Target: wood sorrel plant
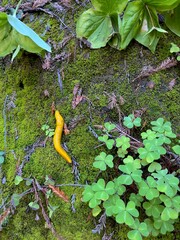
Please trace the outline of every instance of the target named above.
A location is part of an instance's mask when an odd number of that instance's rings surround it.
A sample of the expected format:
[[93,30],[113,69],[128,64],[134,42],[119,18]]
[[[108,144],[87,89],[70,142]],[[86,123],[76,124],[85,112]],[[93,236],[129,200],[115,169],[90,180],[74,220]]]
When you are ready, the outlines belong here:
[[[142,142],[137,140],[135,148],[134,142],[135,138],[128,134],[118,126],[110,123],[105,123],[105,134],[98,139],[106,144],[109,152],[111,150],[114,154],[102,152],[96,157],[93,166],[100,169],[103,177],[103,171],[107,171],[108,167],[113,169],[118,162],[118,172],[111,181],[106,181],[102,177],[96,182],[86,186],[83,195],[83,201],[88,203],[92,211],[93,216],[97,216],[103,209],[107,217],[113,217],[118,224],[125,224],[131,229],[128,233],[128,238],[134,240],[141,240],[144,235],[146,237],[150,235],[155,236],[161,234],[165,234],[174,230],[174,223],[177,221],[180,210],[180,196],[177,195],[179,190],[179,180],[175,173],[178,168],[180,151],[180,147],[177,143],[173,148],[171,142],[177,136],[172,132],[171,123],[166,121],[162,117],[151,123],[152,127],[145,132],[141,132]],[[140,126],[141,120],[132,114],[124,118],[124,125],[130,129],[134,126]],[[143,212],[146,217],[142,221],[142,217],[139,212]],[[118,131],[120,136],[114,135],[115,131]],[[127,190],[129,194],[124,194]],[[111,139],[111,144],[108,143]],[[167,166],[165,161],[168,161]]]

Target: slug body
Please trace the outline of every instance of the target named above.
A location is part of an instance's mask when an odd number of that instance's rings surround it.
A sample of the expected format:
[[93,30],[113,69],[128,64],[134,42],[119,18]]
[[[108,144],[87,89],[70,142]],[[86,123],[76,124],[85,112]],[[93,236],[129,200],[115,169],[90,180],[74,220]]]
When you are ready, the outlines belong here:
[[56,126],[55,133],[53,139],[53,141],[54,147],[59,154],[69,163],[72,163],[72,161],[70,157],[64,149],[62,148],[60,142],[61,144],[62,132],[63,132],[64,120],[62,116],[60,114],[58,110],[55,111]]

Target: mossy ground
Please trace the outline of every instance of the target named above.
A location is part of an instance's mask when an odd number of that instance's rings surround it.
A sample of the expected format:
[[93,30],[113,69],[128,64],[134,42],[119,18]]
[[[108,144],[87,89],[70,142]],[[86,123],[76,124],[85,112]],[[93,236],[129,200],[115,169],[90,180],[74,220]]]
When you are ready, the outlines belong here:
[[[15,193],[21,193],[27,189],[24,183],[15,186],[14,181],[18,160],[21,164],[26,154],[25,148],[35,143],[40,138],[45,139],[45,135],[41,128],[44,123],[48,124],[51,128],[55,128],[55,121],[51,111],[51,106],[54,101],[57,108],[63,115],[68,126],[73,119],[80,119],[76,127],[71,130],[70,135],[64,136],[62,141],[66,143],[70,152],[76,159],[79,164],[80,178],[79,183],[93,182],[99,172],[92,167],[94,157],[99,154],[100,148],[95,148],[99,143],[88,130],[88,126],[101,125],[107,118],[118,122],[118,115],[115,109],[111,110],[107,109],[108,97],[104,92],[110,94],[114,92],[118,99],[121,95],[126,103],[120,107],[124,114],[129,114],[135,109],[148,108],[142,120],[147,123],[160,117],[170,120],[176,132],[180,131],[180,126],[178,126],[180,110],[179,92],[180,88],[179,81],[180,70],[179,66],[159,72],[149,77],[133,83],[132,79],[138,75],[144,66],[156,66],[169,56],[170,42],[180,44],[179,39],[169,33],[168,38],[161,39],[155,54],[133,42],[127,50],[121,52],[108,47],[98,50],[90,50],[84,45],[82,49],[74,37],[63,51],[72,55],[68,62],[56,62],[50,72],[42,69],[42,58],[32,54],[24,54],[11,65],[8,57],[0,61],[0,85],[1,93],[0,100],[2,116],[0,120],[0,150],[7,152],[1,175],[6,177],[6,183],[0,185],[0,189],[2,189],[1,200]],[[63,191],[69,196],[76,193],[75,214],[71,210],[71,205],[55,196],[49,200],[53,206],[59,206],[52,218],[55,229],[66,240],[100,239],[103,236],[90,232],[95,227],[88,206],[81,201],[82,188],[63,187]],[[23,177],[34,177],[43,185],[46,175],[51,176],[57,184],[73,183],[74,179],[71,167],[56,152],[53,147],[52,139],[48,139],[45,147],[37,147],[23,169]],[[44,219],[39,211],[40,221],[35,220],[36,213],[27,207],[28,203],[35,200],[34,194],[29,194],[22,199],[14,214],[9,218],[0,235],[1,240],[35,240],[54,239],[51,231],[46,229]],[[59,32],[59,22],[43,14],[42,16],[50,26],[50,30],[44,36],[57,44],[66,35],[70,34],[67,30]],[[107,233],[114,232],[113,239],[126,239],[127,229],[114,223],[110,218],[107,222]],[[72,107],[73,89],[76,83],[79,83],[86,98],[74,110]],[[57,73],[57,69],[64,69],[63,90],[59,88]],[[43,33],[46,24],[41,25],[36,19],[30,24]],[[169,82],[176,77],[176,83],[171,91],[168,87]],[[161,236],[157,239],[174,239],[173,233],[166,236]],[[156,84],[152,90],[147,87],[148,81],[152,81]],[[44,96],[44,90],[48,90],[50,97]],[[68,19],[67,24],[75,25]],[[69,19],[73,18],[70,10]],[[57,53],[54,48],[53,55]],[[5,108],[5,98],[7,103]]]

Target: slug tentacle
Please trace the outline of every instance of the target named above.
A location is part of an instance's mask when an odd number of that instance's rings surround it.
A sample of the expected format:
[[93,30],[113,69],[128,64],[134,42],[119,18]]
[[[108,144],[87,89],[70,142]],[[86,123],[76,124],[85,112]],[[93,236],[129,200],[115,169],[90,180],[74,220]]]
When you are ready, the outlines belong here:
[[58,110],[55,111],[56,126],[55,133],[53,139],[53,141],[54,147],[59,154],[69,163],[72,163],[72,161],[70,157],[67,153],[62,147],[61,145],[62,131],[63,133],[64,120],[62,116],[60,114]]

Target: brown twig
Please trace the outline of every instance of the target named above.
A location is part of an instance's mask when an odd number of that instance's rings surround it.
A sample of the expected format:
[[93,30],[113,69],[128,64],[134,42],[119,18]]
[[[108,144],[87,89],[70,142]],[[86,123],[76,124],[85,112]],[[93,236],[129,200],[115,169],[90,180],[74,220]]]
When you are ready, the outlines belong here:
[[143,69],[139,75],[131,81],[133,82],[137,80],[141,79],[145,77],[147,77],[162,70],[164,70],[175,66],[179,63],[178,62],[175,58],[168,58],[162,62],[158,67],[154,68],[150,66]]

